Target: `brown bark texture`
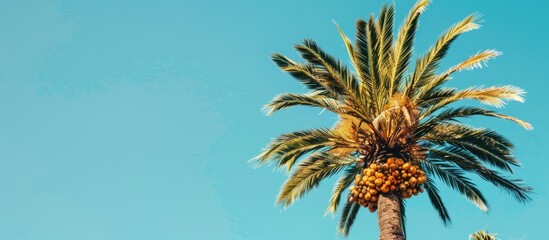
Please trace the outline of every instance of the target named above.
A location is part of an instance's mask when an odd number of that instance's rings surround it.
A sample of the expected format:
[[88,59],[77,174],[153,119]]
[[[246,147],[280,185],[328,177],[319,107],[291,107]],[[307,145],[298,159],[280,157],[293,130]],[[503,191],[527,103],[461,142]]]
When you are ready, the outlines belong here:
[[379,240],[404,240],[406,239],[403,233],[400,216],[400,197],[397,193],[391,192],[391,193],[380,194],[378,201],[378,223],[380,231],[380,235]]

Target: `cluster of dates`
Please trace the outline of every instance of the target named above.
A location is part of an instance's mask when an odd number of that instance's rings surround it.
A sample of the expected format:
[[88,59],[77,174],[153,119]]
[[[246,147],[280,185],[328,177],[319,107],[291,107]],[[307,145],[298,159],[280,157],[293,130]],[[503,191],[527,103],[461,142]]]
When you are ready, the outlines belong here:
[[349,201],[357,203],[364,207],[368,207],[371,212],[377,211],[377,202],[379,194],[391,192],[398,192],[402,198],[409,198],[419,193],[424,191],[421,186],[427,179],[424,173],[417,164],[410,162],[405,162],[399,158],[388,158],[386,162],[381,164],[372,163],[367,167],[363,168],[361,173],[355,177],[354,186],[351,185]]

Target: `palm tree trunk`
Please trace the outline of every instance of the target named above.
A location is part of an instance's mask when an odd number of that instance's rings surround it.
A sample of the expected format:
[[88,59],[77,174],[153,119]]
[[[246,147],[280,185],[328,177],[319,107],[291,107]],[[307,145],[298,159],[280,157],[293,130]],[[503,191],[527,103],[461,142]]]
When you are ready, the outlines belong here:
[[394,192],[390,192],[392,193],[380,194],[378,201],[378,222],[380,231],[380,235],[379,240],[405,240],[405,236],[404,236],[401,223],[400,204],[400,196]]

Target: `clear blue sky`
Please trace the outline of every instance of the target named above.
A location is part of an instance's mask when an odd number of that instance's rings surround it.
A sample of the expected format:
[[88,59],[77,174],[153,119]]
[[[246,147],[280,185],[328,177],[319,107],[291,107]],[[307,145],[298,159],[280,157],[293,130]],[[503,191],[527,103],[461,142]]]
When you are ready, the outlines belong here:
[[[161,239],[336,239],[336,218],[322,218],[334,179],[328,181],[286,211],[273,205],[274,201],[285,174],[266,167],[255,170],[247,162],[273,137],[292,130],[331,125],[335,119],[331,114],[318,115],[319,109],[291,109],[267,118],[260,110],[261,106],[278,93],[306,91],[299,83],[277,69],[269,59],[270,52],[278,52],[297,57],[291,46],[304,38],[314,38],[327,51],[346,61],[345,49],[331,20],[336,21],[352,37],[356,19],[378,11],[383,1],[305,1],[299,0],[253,1],[38,1],[0,1],[0,165],[0,239],[20,240]],[[465,239],[469,233],[485,228],[498,234],[501,239],[543,239],[547,237],[546,221],[549,210],[549,178],[546,173],[547,117],[548,17],[549,4],[542,1],[438,1],[433,3],[422,17],[415,52],[422,53],[445,28],[472,12],[483,13],[483,28],[466,34],[457,41],[443,65],[448,66],[480,50],[495,48],[505,53],[481,70],[459,73],[450,86],[514,84],[528,91],[526,104],[512,103],[501,111],[530,121],[536,129],[528,131],[507,122],[483,119],[471,122],[499,130],[517,144],[516,154],[525,164],[516,174],[535,188],[534,201],[521,206],[508,195],[489,185],[480,184],[492,208],[488,215],[483,213],[458,194],[443,187],[443,195],[453,220],[452,228],[444,228],[424,195],[408,202],[408,239]],[[377,225],[374,215],[362,210],[348,239],[377,239]],[[397,1],[397,23],[402,21],[413,1]]]

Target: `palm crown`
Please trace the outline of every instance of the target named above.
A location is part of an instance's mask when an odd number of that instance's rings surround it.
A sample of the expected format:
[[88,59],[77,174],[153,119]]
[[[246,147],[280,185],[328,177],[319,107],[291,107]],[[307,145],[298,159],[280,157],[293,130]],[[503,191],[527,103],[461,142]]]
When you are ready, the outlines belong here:
[[[501,54],[494,50],[481,51],[445,71],[436,71],[452,43],[460,34],[479,28],[477,15],[471,15],[450,27],[425,54],[417,59],[412,70],[411,64],[412,50],[419,17],[428,4],[428,0],[420,0],[413,7],[398,32],[397,36],[393,38],[394,6],[384,6],[377,19],[372,16],[366,21],[359,19],[356,23],[356,39],[354,43],[338,28],[351,60],[352,70],[325,52],[313,40],[305,40],[294,47],[306,62],[298,63],[281,54],[274,53],[271,58],[283,71],[287,72],[306,86],[311,91],[301,94],[280,94],[264,107],[269,115],[279,110],[294,106],[310,106],[326,109],[338,115],[340,120],[331,128],[311,129],[284,134],[274,139],[254,161],[259,165],[273,163],[292,172],[280,191],[276,203],[287,207],[317,185],[324,179],[338,173],[342,173],[333,190],[326,213],[335,213],[345,192],[365,167],[373,163],[385,163],[388,158],[394,157],[417,163],[427,177],[423,185],[432,204],[445,224],[450,223],[450,217],[433,180],[437,178],[447,185],[465,196],[483,211],[488,209],[487,200],[465,173],[473,173],[496,186],[507,191],[520,202],[528,201],[530,189],[519,180],[506,177],[500,171],[513,173],[512,167],[521,165],[512,154],[513,145],[508,139],[494,131],[470,126],[460,122],[460,118],[476,115],[499,118],[515,122],[527,129],[532,129],[531,125],[516,118],[480,107],[468,106],[454,107],[452,103],[465,99],[477,100],[486,105],[500,107],[510,100],[522,102],[524,91],[514,86],[473,87],[461,90],[443,86],[455,72],[480,68],[482,64]],[[350,201],[346,196],[338,228],[343,235],[347,234],[360,208],[359,202]]]
[[482,230],[478,230],[480,231],[474,233],[469,236],[469,240],[496,240],[496,238],[494,234],[489,233]]

